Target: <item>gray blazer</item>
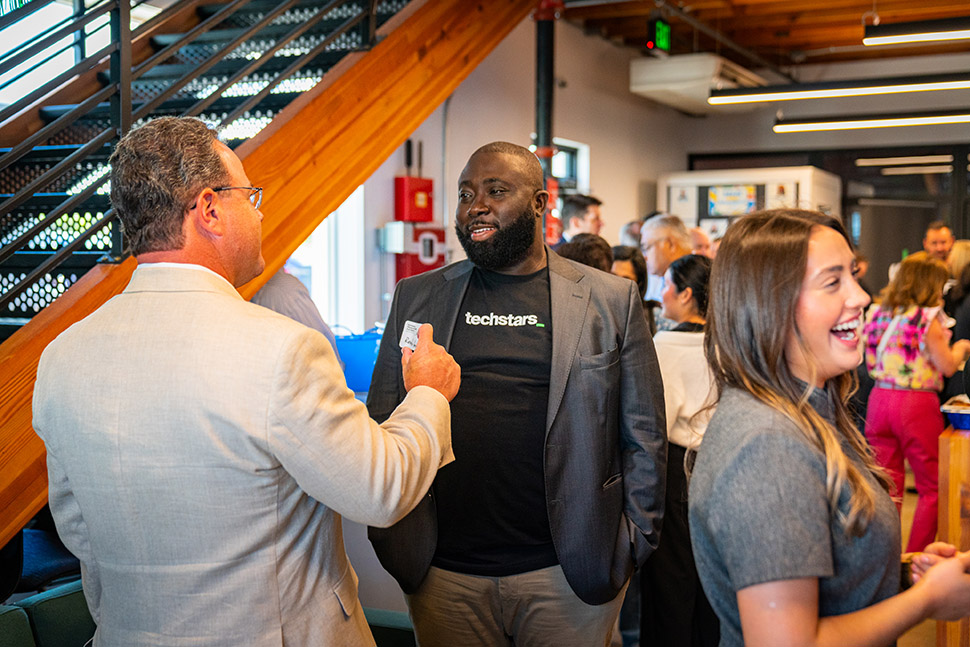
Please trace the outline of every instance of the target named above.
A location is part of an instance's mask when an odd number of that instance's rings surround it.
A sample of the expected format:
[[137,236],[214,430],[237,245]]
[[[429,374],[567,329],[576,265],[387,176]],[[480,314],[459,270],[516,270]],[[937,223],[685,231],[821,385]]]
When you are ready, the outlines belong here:
[[[613,600],[635,568],[642,564],[658,543],[664,501],[666,446],[663,392],[658,363],[634,283],[559,257],[549,250],[549,264],[553,341],[544,461],[546,500],[554,546],[566,577],[575,594],[591,605]],[[449,349],[458,313],[473,267],[469,260],[399,282],[381,345],[368,398],[368,408],[377,421],[388,415],[405,394],[400,368],[399,338],[405,320],[433,324],[435,341]],[[368,533],[380,561],[407,594],[415,591],[426,575],[435,550],[437,527],[432,490],[404,520],[386,530],[371,528]]]
[[415,387],[401,407],[379,427],[345,384],[329,343],[321,334],[262,307],[245,302],[226,280],[201,268],[148,265],[137,268],[126,290],[50,343],[40,360],[33,404],[34,428],[47,445],[51,510],[64,543],[81,561],[85,596],[98,627],[95,642],[99,647],[159,647],[183,645],[278,647],[282,645],[374,646],[357,594],[357,578],[343,549],[340,514],[362,523],[387,526],[404,516],[426,493],[440,464],[450,458],[450,412],[446,399],[429,387]]

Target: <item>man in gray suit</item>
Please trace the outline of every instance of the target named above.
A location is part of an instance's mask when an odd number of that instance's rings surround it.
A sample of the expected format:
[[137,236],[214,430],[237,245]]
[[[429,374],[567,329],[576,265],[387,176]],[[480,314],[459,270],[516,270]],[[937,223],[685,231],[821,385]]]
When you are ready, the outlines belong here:
[[666,440],[661,377],[634,283],[562,258],[544,246],[540,227],[548,198],[538,160],[527,149],[499,141],[476,150],[460,176],[455,231],[469,259],[401,282],[397,288],[369,394],[368,409],[380,421],[401,401],[406,389],[395,367],[399,338],[408,322],[433,324],[436,336],[462,366],[462,390],[452,403],[455,462],[441,469],[427,497],[408,517],[387,530],[371,528],[370,537],[381,562],[403,587],[421,647],[549,644],[564,647],[606,645],[630,575],[657,546],[664,496]]
[[389,525],[401,518],[423,498],[439,466],[451,461],[449,404],[459,385],[459,369],[450,356],[432,341],[430,326],[419,331],[416,351],[407,350],[398,364],[407,397],[380,426],[346,386],[330,345],[322,334],[241,298],[236,289],[263,271],[261,251],[262,189],[252,186],[239,159],[198,119],[160,118],[126,135],[112,154],[111,198],[139,264],[126,290],[51,342],[41,358],[33,402],[34,428],[47,445],[50,506],[62,541],[81,561],[84,592],[97,627],[94,644],[99,647],[342,645],[355,647],[375,645],[357,598],[357,579],[343,549],[340,514],[365,524]]

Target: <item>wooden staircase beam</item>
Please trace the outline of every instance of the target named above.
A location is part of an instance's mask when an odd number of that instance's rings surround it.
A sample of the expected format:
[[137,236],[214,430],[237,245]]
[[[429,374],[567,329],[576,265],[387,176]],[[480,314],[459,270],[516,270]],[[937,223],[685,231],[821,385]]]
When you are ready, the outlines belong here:
[[[31,401],[38,362],[42,352],[53,339],[73,323],[90,314],[111,297],[124,289],[136,264],[132,257],[119,265],[97,265],[85,274],[61,296],[0,345],[0,546],[5,545],[47,502],[46,452],[43,443],[33,431]],[[104,370],[126,370],[126,367],[105,366]]]
[[[536,0],[415,0],[379,30],[382,41],[369,52],[351,55],[331,70],[320,84],[290,105],[258,136],[238,148],[250,178],[266,187],[266,209],[263,225],[263,253],[268,269],[239,291],[248,299],[285,261],[313,230],[370,176],[457,87],[478,64],[537,6]],[[73,323],[85,317],[126,286],[136,263],[130,259],[119,265],[100,265],[91,270],[54,302],[0,346],[0,547],[10,540],[44,504],[47,496],[46,459],[43,444],[31,429],[31,398],[40,356],[46,345]],[[104,367],[108,370],[121,370],[125,367]]]

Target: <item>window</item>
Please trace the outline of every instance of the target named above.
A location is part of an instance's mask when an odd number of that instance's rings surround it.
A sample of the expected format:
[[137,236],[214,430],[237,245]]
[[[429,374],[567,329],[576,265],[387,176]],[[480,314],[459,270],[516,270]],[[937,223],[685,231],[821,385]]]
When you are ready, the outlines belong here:
[[[6,105],[17,101],[39,86],[72,67],[76,62],[72,36],[68,36],[0,77],[0,105]],[[58,25],[68,24],[73,14],[73,2],[61,0],[46,5],[0,32],[0,57],[20,45]],[[110,43],[109,15],[105,15],[85,27],[87,55],[95,53]],[[131,24],[133,29],[160,11],[157,7],[144,3],[132,11]],[[3,2],[3,13],[14,8],[7,5],[18,3]],[[15,78],[35,66],[39,66],[21,78]]]
[[[589,192],[589,146],[579,142],[561,138],[552,138],[556,150],[551,161],[551,173],[559,182],[559,189],[562,194],[573,194],[578,193],[585,194]],[[534,153],[536,149],[535,140],[536,136],[533,132],[531,149]]]
[[287,268],[304,282],[327,325],[343,327],[334,330],[336,335],[365,332],[364,247],[365,238],[364,217],[364,187],[360,186],[337,210],[327,217],[287,261]]

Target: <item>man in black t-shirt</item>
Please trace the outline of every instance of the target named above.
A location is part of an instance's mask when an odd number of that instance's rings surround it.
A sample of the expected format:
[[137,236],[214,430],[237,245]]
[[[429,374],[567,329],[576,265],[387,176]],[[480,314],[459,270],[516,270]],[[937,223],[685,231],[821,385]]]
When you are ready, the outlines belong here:
[[377,421],[389,414],[404,395],[398,344],[406,322],[432,323],[436,340],[449,350],[462,368],[462,386],[451,407],[455,462],[439,471],[430,493],[414,511],[390,528],[369,530],[377,555],[407,595],[417,637],[422,647],[512,644],[554,644],[560,647],[606,645],[629,577],[657,545],[664,498],[666,439],[661,378],[634,283],[566,260],[544,247],[540,223],[548,198],[537,158],[525,148],[499,141],[480,148],[470,158],[460,178],[455,231],[469,259],[401,282],[396,291],[368,397],[368,408]]

